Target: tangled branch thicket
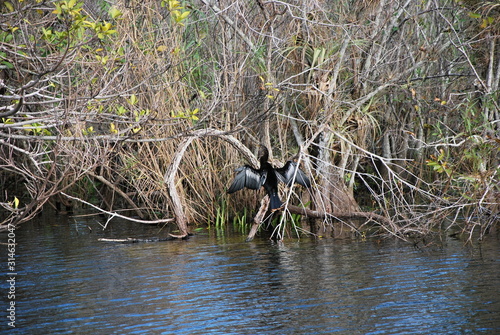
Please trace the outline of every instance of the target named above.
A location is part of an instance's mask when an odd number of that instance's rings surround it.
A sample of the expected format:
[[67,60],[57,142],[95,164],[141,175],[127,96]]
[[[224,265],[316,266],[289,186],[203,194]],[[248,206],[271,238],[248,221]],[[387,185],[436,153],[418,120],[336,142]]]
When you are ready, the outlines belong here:
[[[49,204],[70,206],[70,197],[93,203],[108,212],[127,209],[130,216],[152,221],[174,217],[183,236],[189,232],[188,223],[204,223],[221,215],[228,217],[241,215],[243,208],[256,209],[263,194],[243,191],[228,198],[224,191],[243,157],[255,164],[252,152],[260,142],[272,149],[271,156],[277,166],[295,155],[313,180],[313,190],[287,189],[283,198],[322,214],[318,227],[362,231],[370,225],[344,222],[337,213],[373,212],[379,215],[379,230],[399,237],[414,233],[423,234],[457,227],[470,235],[478,230],[482,236],[496,226],[500,217],[500,111],[499,107],[500,59],[500,6],[494,2],[441,0],[417,1],[213,1],[209,0],[175,1],[84,1],[14,1],[1,3],[0,29],[0,149],[1,217],[3,225],[24,223]],[[282,223],[293,217],[285,209]]]

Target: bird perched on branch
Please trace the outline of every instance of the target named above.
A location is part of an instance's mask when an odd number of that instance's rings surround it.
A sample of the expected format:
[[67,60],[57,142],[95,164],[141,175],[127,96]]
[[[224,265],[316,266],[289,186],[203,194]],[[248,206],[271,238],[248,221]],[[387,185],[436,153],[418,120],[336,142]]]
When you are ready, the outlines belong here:
[[278,195],[278,182],[280,181],[290,186],[295,182],[307,188],[311,187],[310,179],[300,170],[297,163],[293,161],[287,161],[283,167],[275,169],[268,161],[269,155],[268,149],[262,144],[259,150],[260,169],[255,169],[250,166],[245,165],[236,169],[238,173],[230,187],[226,192],[230,194],[242,189],[245,187],[251,189],[257,190],[263,186],[270,198],[270,207],[272,211],[276,211],[282,207],[282,203]]

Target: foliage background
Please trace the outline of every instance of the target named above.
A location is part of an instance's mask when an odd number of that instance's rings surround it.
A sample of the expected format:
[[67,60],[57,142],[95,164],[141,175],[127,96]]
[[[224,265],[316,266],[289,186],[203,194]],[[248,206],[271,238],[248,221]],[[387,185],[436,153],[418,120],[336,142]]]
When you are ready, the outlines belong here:
[[[175,217],[182,231],[185,223],[227,220],[257,206],[263,193],[243,191],[229,197],[225,193],[235,168],[251,157],[259,142],[272,148],[272,160],[278,167],[294,155],[314,181],[312,192],[295,188],[283,191],[290,202],[331,214],[374,211],[390,219],[379,227],[386,232],[400,236],[458,227],[469,233],[487,233],[499,220],[500,125],[499,104],[500,63],[499,50],[500,6],[497,2],[436,0],[404,1],[369,0],[359,1],[225,1],[197,0],[180,2],[171,0],[63,1],[9,1],[1,2],[0,59],[0,171],[2,218],[4,224],[26,222],[47,205],[59,206],[80,199],[112,214],[125,209],[124,215],[159,221]],[[327,215],[321,225],[330,227],[336,215]]]

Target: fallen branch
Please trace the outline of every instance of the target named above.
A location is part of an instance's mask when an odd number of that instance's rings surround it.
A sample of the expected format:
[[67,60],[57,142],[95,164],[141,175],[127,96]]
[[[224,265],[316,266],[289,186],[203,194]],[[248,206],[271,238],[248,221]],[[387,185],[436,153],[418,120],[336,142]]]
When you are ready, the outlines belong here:
[[329,217],[340,219],[346,219],[363,218],[380,222],[386,224],[392,224],[391,220],[381,215],[371,212],[362,212],[340,213],[335,213],[337,212],[330,213],[311,210],[306,208],[292,205],[288,205],[286,208],[293,214],[297,214],[306,216],[310,218],[314,218],[323,219]]
[[[289,205],[284,208],[292,214],[297,214],[305,216],[309,218],[318,219],[334,218],[335,219],[356,219],[361,218],[366,219],[369,221],[376,221],[385,224],[392,224],[391,220],[381,215],[371,212],[362,212],[340,213],[332,212],[332,213],[316,211],[302,207],[293,205]],[[263,221],[264,216],[267,211],[269,200],[268,195],[262,199],[260,208],[254,218],[254,222],[248,235],[246,241],[252,241],[255,236],[260,225]]]
[[184,211],[183,205],[177,189],[176,177],[180,164],[187,149],[195,139],[206,137],[217,137],[221,138],[229,143],[238,150],[255,165],[257,165],[258,161],[249,149],[244,146],[241,142],[234,137],[222,131],[210,128],[197,130],[191,133],[179,144],[170,164],[165,173],[164,178],[165,183],[168,189],[171,203],[177,225],[182,234],[176,238],[184,238],[189,234],[188,229],[188,219]]
[[248,235],[246,240],[247,242],[252,241],[255,236],[260,225],[263,221],[270,201],[269,196],[266,195],[261,201],[261,204],[258,213],[256,214],[254,218],[254,222]]
[[182,143],[178,145],[178,149],[173,156],[172,161],[166,172],[164,176],[164,180],[166,185],[167,186],[176,223],[183,236],[188,236],[188,218],[186,217],[181,199],[177,191],[175,178],[180,164],[185,152],[195,137],[189,137],[184,139]]
[[[116,213],[117,212],[111,212],[104,210],[101,208],[88,202],[76,197],[71,196],[63,192],[59,192],[63,195],[68,198],[78,201],[98,210],[99,211],[105,214],[109,215],[113,217],[118,217],[127,220],[144,224],[154,224],[172,222],[176,220],[172,218],[155,220],[144,220],[136,219]],[[106,228],[106,226],[103,227]]]

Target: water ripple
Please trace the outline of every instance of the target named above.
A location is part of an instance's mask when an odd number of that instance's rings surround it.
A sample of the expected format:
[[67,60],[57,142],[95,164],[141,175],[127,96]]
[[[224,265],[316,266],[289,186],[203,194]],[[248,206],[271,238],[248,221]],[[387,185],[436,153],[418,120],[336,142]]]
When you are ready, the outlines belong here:
[[186,241],[120,245],[99,243],[95,235],[74,234],[74,226],[50,227],[34,225],[29,229],[17,231],[19,240],[33,242],[19,244],[19,279],[17,288],[18,324],[15,333],[22,334],[320,334],[493,334],[500,333],[500,266],[498,241],[483,247],[480,254],[466,249],[458,241],[450,241],[443,250],[417,251],[410,245],[400,245],[396,242],[380,245],[368,242],[303,241],[277,245],[264,240],[246,244],[241,238],[219,240],[201,236]]

